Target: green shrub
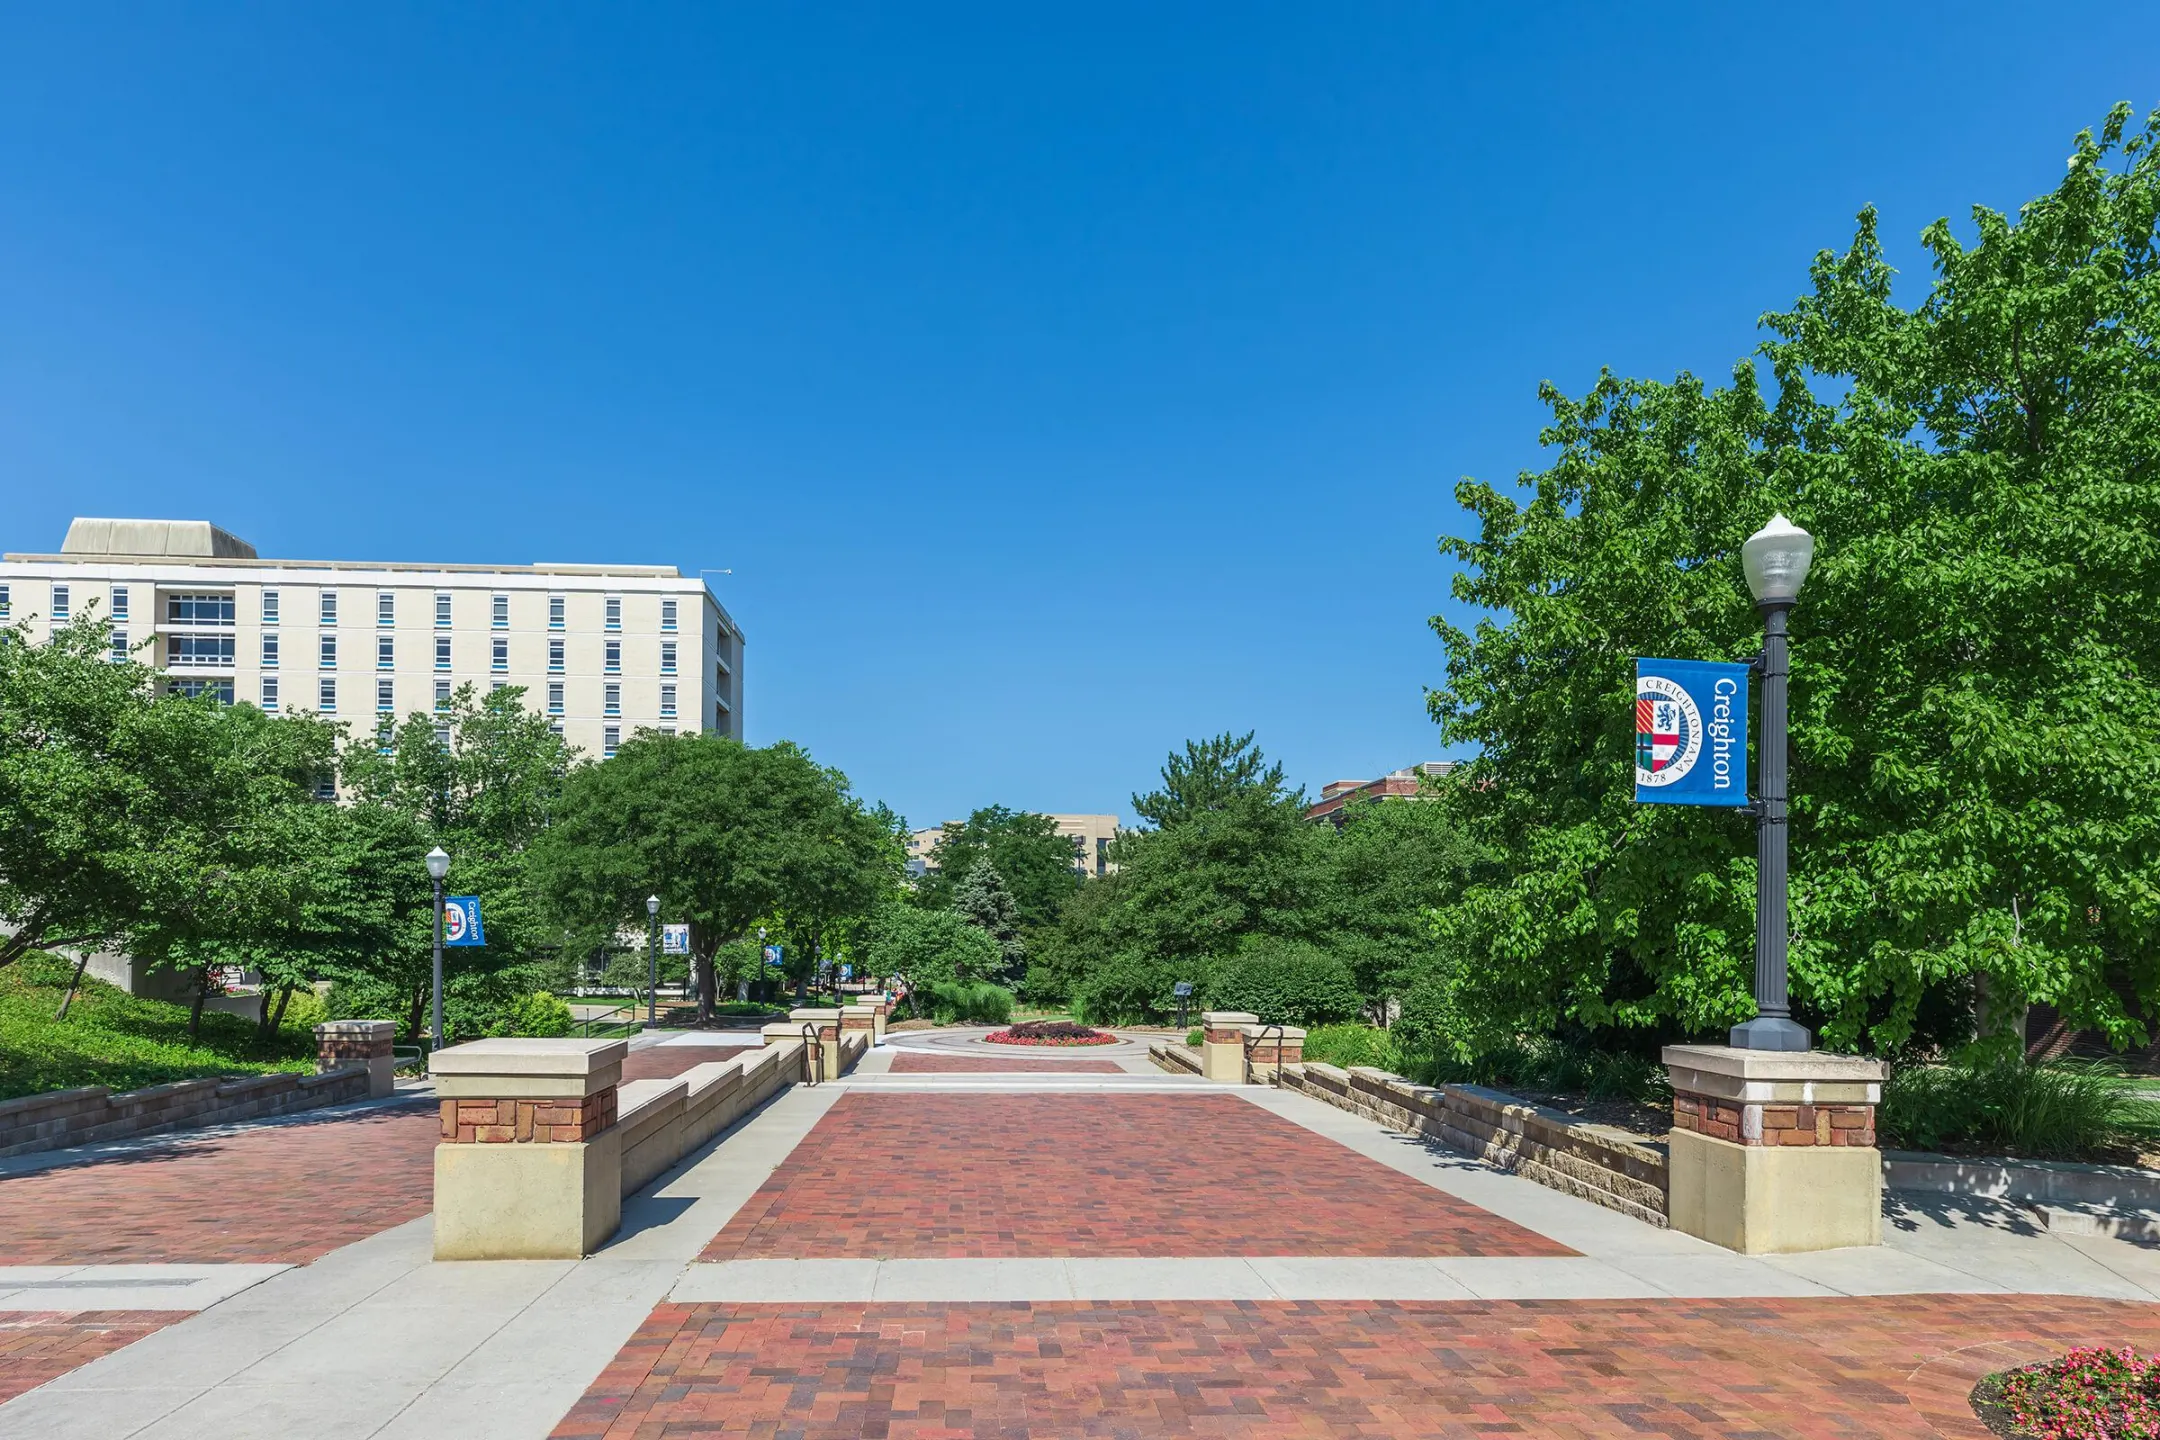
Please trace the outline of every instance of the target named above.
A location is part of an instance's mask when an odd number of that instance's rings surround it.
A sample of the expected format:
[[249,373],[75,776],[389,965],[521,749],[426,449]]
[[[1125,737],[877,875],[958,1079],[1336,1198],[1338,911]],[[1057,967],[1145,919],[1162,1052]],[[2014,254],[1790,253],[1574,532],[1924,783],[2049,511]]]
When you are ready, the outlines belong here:
[[969,1023],[1004,1025],[1010,1020],[1014,1004],[1013,993],[1001,987],[985,983],[972,984],[941,983],[931,985],[922,994],[934,1019],[941,1023]]
[[321,996],[311,987],[302,986],[294,991],[286,1004],[281,1021],[281,1029],[307,1036],[312,1044],[314,1026],[329,1020],[328,1010]]
[[1257,1015],[1261,1022],[1314,1026],[1357,1018],[1364,1003],[1348,964],[1310,943],[1265,936],[1249,937],[1235,955],[1209,966],[1207,996],[1208,1008],[1244,1011]]
[[885,907],[870,926],[865,960],[869,974],[904,976],[915,990],[942,983],[973,983],[1004,973],[1004,955],[995,941],[982,930],[948,911],[929,911],[898,903]]
[[1402,1060],[1388,1031],[1361,1024],[1329,1024],[1309,1029],[1304,1043],[1303,1055],[1306,1060],[1348,1068],[1354,1066],[1370,1066],[1401,1073]]
[[762,1016],[775,1013],[776,1007],[755,1002],[742,1002],[730,1001],[717,1004],[713,1007],[713,1014],[721,1016]]
[[1203,1044],[1205,1032],[1203,1028],[1192,1028],[1187,1035],[1185,1043],[1189,1046],[1199,1046]]
[[2152,1108],[2138,1099],[2115,1069],[2088,1061],[2061,1061],[2032,1066],[2012,1059],[2001,1063],[1897,1067],[1885,1088],[1877,1122],[1885,1144],[1900,1148],[1980,1150],[2043,1159],[2077,1159],[2101,1155],[2148,1126]]
[[490,1029],[490,1035],[547,1038],[556,1038],[570,1035],[577,1024],[568,1003],[548,992],[536,992],[517,999]]
[[1192,965],[1124,952],[1111,957],[1073,989],[1073,1011],[1084,1022],[1093,1025],[1125,1025],[1159,1023],[1175,1015],[1177,1006],[1172,989],[1179,980],[1200,980],[1200,976]]

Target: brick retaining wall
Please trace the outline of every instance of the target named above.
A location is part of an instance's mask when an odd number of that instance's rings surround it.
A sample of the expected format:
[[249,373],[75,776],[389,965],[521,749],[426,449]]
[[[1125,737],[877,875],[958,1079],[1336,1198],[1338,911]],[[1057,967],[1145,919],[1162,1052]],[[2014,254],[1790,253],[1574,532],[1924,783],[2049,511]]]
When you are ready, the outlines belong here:
[[83,1087],[0,1101],[0,1158],[177,1129],[262,1118],[367,1098],[370,1079],[368,1065],[363,1061],[341,1065],[315,1075],[281,1072],[256,1076],[216,1077],[171,1082],[117,1094],[102,1086]]

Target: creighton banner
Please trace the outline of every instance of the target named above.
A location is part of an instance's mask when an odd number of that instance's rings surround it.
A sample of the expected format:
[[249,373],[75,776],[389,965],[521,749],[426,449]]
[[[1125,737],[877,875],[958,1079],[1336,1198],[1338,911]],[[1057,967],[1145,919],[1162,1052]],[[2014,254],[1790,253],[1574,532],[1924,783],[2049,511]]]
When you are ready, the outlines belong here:
[[1639,802],[1717,806],[1749,804],[1745,766],[1749,665],[1643,658],[1636,661],[1636,798]]

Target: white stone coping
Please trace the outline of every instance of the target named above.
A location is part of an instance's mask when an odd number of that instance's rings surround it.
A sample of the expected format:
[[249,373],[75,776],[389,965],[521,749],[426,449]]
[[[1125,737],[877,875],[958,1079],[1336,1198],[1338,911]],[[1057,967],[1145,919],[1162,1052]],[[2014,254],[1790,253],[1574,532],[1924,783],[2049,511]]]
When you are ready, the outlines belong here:
[[1307,1035],[1306,1029],[1292,1025],[1278,1025],[1253,1022],[1244,1026],[1247,1036],[1255,1042],[1256,1052],[1265,1049],[1265,1042],[1273,1040],[1279,1034],[1285,1042],[1302,1041]]
[[1204,1028],[1228,1028],[1241,1025],[1258,1023],[1258,1016],[1250,1012],[1224,1011],[1204,1011],[1199,1018]]
[[1661,1058],[1670,1069],[1751,1082],[1784,1082],[1879,1083],[1888,1077],[1887,1061],[1818,1051],[1784,1052],[1705,1045],[1677,1045],[1664,1047]]
[[800,1007],[789,1010],[789,1020],[798,1022],[832,1020],[838,1020],[843,1014],[842,1009],[837,1007]]
[[375,1039],[395,1035],[395,1022],[386,1020],[344,1020],[321,1023],[314,1027],[314,1033],[320,1037],[343,1039]]
[[449,1047],[430,1056],[429,1071],[436,1076],[477,1076],[586,1077],[611,1067],[618,1070],[629,1049],[623,1040],[515,1038],[507,1037],[477,1040]]

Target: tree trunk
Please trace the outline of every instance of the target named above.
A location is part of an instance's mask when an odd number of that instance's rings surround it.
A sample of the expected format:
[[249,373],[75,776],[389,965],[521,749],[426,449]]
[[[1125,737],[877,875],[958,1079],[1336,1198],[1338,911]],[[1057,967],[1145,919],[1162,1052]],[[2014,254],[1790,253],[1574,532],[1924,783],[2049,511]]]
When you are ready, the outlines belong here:
[[280,1027],[295,986],[287,985],[278,989],[274,1010],[266,993],[258,1019],[258,1042],[267,1045],[274,1038]]
[[90,952],[86,946],[79,950],[77,965],[55,1017],[56,1022],[65,1020],[78,989],[81,979],[86,968]]
[[417,1045],[422,1034],[422,1012],[428,1001],[428,990],[423,987],[415,990],[408,1011],[405,1034]]
[[188,1028],[189,1040],[191,1044],[199,1043],[200,1023],[210,983],[210,971],[205,966],[200,973],[191,1006]]
[[703,952],[694,957],[698,982],[697,1023],[702,1026],[713,1020],[714,1004],[714,956],[709,952]]

